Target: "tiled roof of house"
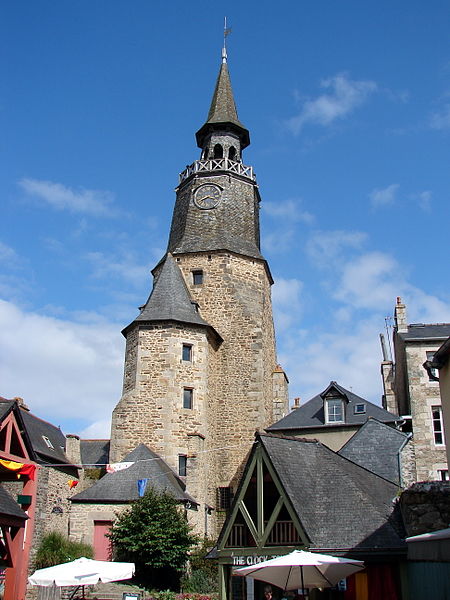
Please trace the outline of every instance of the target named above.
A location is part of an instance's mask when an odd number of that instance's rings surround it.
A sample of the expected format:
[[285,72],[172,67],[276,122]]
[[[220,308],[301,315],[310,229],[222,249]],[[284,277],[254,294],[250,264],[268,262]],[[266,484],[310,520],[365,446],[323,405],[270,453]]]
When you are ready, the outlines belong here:
[[0,398],[0,420],[4,419],[12,409],[18,422],[23,424],[25,441],[31,454],[30,458],[36,462],[62,465],[73,466],[67,458],[65,452],[65,445],[66,439],[60,428],[36,416],[28,410],[20,406],[18,401]]
[[264,434],[259,437],[275,470],[310,541],[313,549],[331,550],[354,549],[364,551],[368,550],[401,549],[405,547],[402,523],[395,504],[398,487],[394,484],[363,468],[334,452],[319,442]]
[[98,466],[109,464],[109,459],[110,439],[80,439],[80,445],[81,461],[83,465]]
[[[384,423],[393,423],[400,420],[399,417],[370,402],[337,384],[336,382],[331,382],[329,386],[321,393],[315,396],[304,404],[294,410],[277,422],[266,429],[271,432],[324,427],[325,428],[337,427],[345,425],[362,425],[370,416]],[[334,423],[326,423],[325,419],[324,404],[324,395],[333,387],[344,399],[344,422]],[[359,413],[355,412],[355,405],[365,405],[364,413]]]
[[185,490],[185,484],[175,473],[162,458],[142,443],[124,458],[122,462],[135,462],[132,466],[114,473],[108,473],[89,488],[71,498],[72,502],[94,503],[98,502],[127,503],[139,499],[137,480],[148,479],[148,485],[160,491],[169,491],[178,501],[198,504]]
[[407,442],[410,436],[375,419],[371,418],[360,428],[338,452],[342,456],[379,475],[399,485],[400,485],[400,467],[399,452]]
[[450,323],[430,324],[417,324],[412,324],[408,325],[408,332],[398,332],[398,335],[403,339],[407,341],[420,340],[424,341],[428,339],[433,340],[443,340],[450,336]]
[[33,449],[36,454],[36,460],[54,464],[63,464],[71,465],[65,454],[65,437],[60,429],[52,424],[37,417],[27,410],[20,409],[20,414],[31,442]]
[[[161,268],[154,282],[153,289],[146,303],[138,316],[133,323],[138,322],[149,322],[172,321],[203,326],[213,329],[200,315],[191,297],[181,272],[178,266],[169,252],[162,263]],[[124,331],[125,333],[130,325]]]

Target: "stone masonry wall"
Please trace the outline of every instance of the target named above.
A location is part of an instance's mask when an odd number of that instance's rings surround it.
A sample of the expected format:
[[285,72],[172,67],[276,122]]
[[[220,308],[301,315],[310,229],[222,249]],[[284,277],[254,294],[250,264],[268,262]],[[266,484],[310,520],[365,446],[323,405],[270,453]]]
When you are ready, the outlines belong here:
[[93,546],[94,526],[94,521],[109,521],[114,522],[120,514],[130,507],[128,504],[92,504],[73,502],[71,506],[70,531],[69,530],[70,539],[80,542],[86,543]]
[[[232,481],[236,482],[242,464],[253,443],[255,430],[260,430],[273,422],[273,397],[272,376],[276,367],[275,344],[269,279],[263,262],[225,252],[214,252],[175,256],[192,295],[199,306],[202,317],[218,331],[224,340],[214,354],[214,361],[210,364],[208,382],[208,425],[209,435],[206,446],[208,453],[208,490],[207,502],[212,506],[216,506],[217,487],[228,487]],[[193,285],[192,270],[203,270],[203,285]]]
[[402,493],[400,497],[400,508],[408,537],[447,528],[450,521],[450,486],[449,482],[424,482],[420,483],[416,483]]
[[[129,345],[125,363],[125,373],[131,372],[133,368],[130,363],[137,363],[134,388],[129,383],[132,378],[128,378],[124,394],[113,413],[110,461],[115,462],[119,461],[140,443],[148,444],[151,449],[161,455],[174,469],[178,470],[178,454],[188,454],[187,433],[205,433],[207,370],[209,344],[205,329],[201,327],[180,325],[169,323],[160,323],[149,326],[138,326],[132,337],[136,347]],[[183,388],[193,389],[193,409],[183,408]],[[182,344],[192,344],[192,362],[182,361]]]
[[446,450],[445,444],[435,444],[433,429],[432,407],[441,405],[440,391],[438,382],[429,381],[428,374],[422,366],[427,357],[426,352],[436,350],[438,346],[430,344],[408,344],[406,348],[406,358],[411,412],[413,427],[413,435],[415,452],[417,481],[435,480],[439,478],[437,470],[447,469]]

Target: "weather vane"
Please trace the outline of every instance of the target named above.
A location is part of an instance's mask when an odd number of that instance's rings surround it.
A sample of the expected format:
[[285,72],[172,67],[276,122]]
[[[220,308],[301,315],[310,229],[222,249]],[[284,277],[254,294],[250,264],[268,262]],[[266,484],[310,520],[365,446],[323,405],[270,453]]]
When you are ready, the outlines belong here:
[[227,62],[226,41],[227,36],[232,32],[232,28],[227,28],[227,17],[224,17],[224,36],[222,54],[222,62],[225,63]]

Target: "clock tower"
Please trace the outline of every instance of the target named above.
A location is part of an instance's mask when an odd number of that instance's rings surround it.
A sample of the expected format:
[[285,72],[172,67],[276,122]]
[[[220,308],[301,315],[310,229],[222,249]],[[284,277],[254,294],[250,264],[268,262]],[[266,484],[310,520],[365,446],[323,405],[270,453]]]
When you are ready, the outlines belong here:
[[285,415],[288,408],[287,377],[277,364],[271,300],[272,279],[268,265],[260,251],[259,214],[260,195],[253,169],[243,163],[242,152],[250,143],[249,132],[238,119],[224,48],[220,70],[207,119],[196,135],[201,157],[180,173],[167,251],[153,271],[153,289],[139,316],[123,331],[127,341],[125,363],[123,394],[113,413],[110,462],[119,461],[139,443],[143,443],[162,456],[186,482],[187,490],[199,503],[198,510],[189,515],[198,532],[214,536],[224,518],[245,458],[253,443],[255,430],[262,430]]

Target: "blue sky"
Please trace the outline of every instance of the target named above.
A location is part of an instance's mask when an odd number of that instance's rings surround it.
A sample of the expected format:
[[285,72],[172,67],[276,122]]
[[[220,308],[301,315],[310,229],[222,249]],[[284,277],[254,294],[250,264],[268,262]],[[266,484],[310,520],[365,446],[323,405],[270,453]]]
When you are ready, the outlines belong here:
[[91,437],[108,436],[110,412],[121,395],[124,342],[120,332],[134,317],[151,290],[150,270],[165,252],[178,173],[200,156],[193,134],[205,121],[220,61],[224,15],[233,31],[228,40],[229,66],[240,119],[250,131],[252,144],[244,153],[244,162],[255,167],[262,197],[262,245],[276,282],[273,289],[279,359],[290,379],[290,396],[306,400],[325,388],[331,379],[374,402],[381,402],[379,335],[398,295],[406,301],[409,322],[450,322],[450,288],[448,274],[450,95],[449,3],[445,2],[278,1],[168,3],[157,0],[53,2],[43,0],[35,3],[3,3],[0,22],[1,66],[0,115],[0,184],[2,224],[0,232],[0,396],[23,397],[34,413],[61,426],[64,431]]

